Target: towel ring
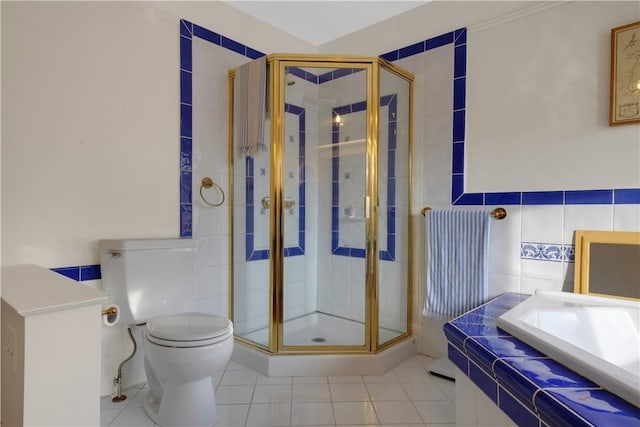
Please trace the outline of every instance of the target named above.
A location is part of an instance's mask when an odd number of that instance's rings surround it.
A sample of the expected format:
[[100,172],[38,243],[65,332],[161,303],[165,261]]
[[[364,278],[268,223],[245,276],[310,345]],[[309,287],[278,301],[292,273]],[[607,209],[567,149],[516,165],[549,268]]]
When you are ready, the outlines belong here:
[[[216,207],[220,206],[224,203],[225,199],[225,194],[222,188],[217,184],[209,177],[203,177],[201,183],[200,190],[199,190],[202,201],[207,205],[212,207]],[[218,190],[223,198],[219,203],[216,204],[208,202],[205,197],[203,194],[203,190],[204,188],[208,189],[215,186]]]

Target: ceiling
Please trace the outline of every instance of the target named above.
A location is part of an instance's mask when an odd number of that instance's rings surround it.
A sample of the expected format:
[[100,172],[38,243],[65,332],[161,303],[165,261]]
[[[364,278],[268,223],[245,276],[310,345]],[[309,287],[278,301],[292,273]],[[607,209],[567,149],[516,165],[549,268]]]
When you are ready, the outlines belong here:
[[426,3],[430,0],[393,1],[365,0],[339,1],[307,0],[288,1],[255,0],[225,0],[225,3],[260,20],[270,24],[314,46],[318,46],[415,8]]

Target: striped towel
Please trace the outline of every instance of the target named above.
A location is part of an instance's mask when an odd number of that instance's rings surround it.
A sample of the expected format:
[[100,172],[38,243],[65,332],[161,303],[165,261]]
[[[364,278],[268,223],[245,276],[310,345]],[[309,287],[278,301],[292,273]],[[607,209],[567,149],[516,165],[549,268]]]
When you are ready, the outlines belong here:
[[426,215],[427,223],[425,228],[427,245],[427,293],[423,315],[440,318],[457,316],[485,302],[488,296],[487,283],[488,269],[487,265],[490,217],[489,212],[478,210],[431,210]]
[[237,68],[234,86],[234,118],[236,138],[238,142],[239,155],[254,156],[259,150],[266,151],[266,145],[264,139],[264,135],[266,108],[266,56],[257,59],[244,64]]

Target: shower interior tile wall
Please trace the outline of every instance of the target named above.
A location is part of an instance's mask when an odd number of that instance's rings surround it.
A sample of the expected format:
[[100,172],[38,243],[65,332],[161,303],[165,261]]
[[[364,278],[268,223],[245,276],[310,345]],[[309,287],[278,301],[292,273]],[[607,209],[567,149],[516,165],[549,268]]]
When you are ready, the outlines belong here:
[[[318,158],[319,207],[325,209],[318,213],[319,221],[318,227],[319,237],[318,257],[323,259],[324,267],[319,269],[318,284],[318,311],[345,317],[359,321],[364,321],[365,265],[363,258],[331,254],[334,243],[332,216],[327,207],[337,208],[337,218],[338,246],[364,248],[364,222],[349,221],[349,216],[364,217],[362,206],[365,191],[364,172],[365,168],[364,143],[355,143],[353,155],[344,155],[346,148],[340,150],[340,158],[333,159],[333,148],[323,148]],[[319,99],[333,99],[333,104],[324,106],[318,138],[320,146],[332,147],[332,108],[353,104],[363,101],[366,96],[365,72],[358,72],[353,74],[325,82],[319,85]],[[363,140],[366,134],[366,130],[363,112],[343,115],[344,126],[340,127],[340,142]],[[339,199],[334,201],[333,184],[336,179]],[[336,177],[333,176],[333,161],[339,162]]]
[[[364,154],[365,112],[349,113],[339,140],[355,142],[355,155],[341,157],[339,161],[339,201],[333,194],[332,112],[334,107],[354,104],[364,100],[365,74],[360,72],[317,84],[296,78],[296,86],[286,89],[286,103],[304,111],[304,169],[299,171],[299,152],[297,146],[300,130],[297,115],[285,113],[285,197],[299,202],[297,175],[303,175],[304,210],[294,208],[285,212],[285,247],[299,246],[298,233],[304,233],[303,253],[285,257],[284,294],[285,320],[318,311],[363,322],[365,318],[365,260],[361,257],[332,254],[334,230],[339,232],[338,246],[363,249],[365,245],[364,214],[363,210],[365,158]],[[251,190],[247,193],[247,162],[235,158],[234,169],[235,196],[234,247],[236,259],[247,260],[247,243],[254,246],[248,251],[268,251],[269,234],[268,211],[260,209],[260,201],[269,191],[268,153],[260,152],[252,160]],[[234,275],[235,293],[234,320],[238,333],[268,327],[268,262],[265,258],[235,263]],[[401,331],[407,315],[396,295],[398,283],[407,283],[398,264],[408,256],[399,244],[395,261],[381,261],[381,274],[386,280],[381,281],[380,291],[386,303],[381,305],[381,326]],[[397,239],[401,242],[407,238],[406,224],[400,212],[408,212],[406,194],[402,194],[395,217]],[[408,170],[399,167],[397,188],[407,189]],[[408,140],[405,133],[395,159],[407,158]],[[386,215],[381,225],[382,249],[388,250]],[[338,202],[337,231],[328,209]],[[387,200],[387,182],[380,188],[381,200]],[[251,238],[247,239],[243,228],[252,221]],[[388,119],[384,119],[383,146],[388,136]],[[399,114],[407,115],[406,92]],[[299,228],[298,215],[304,215],[304,228]],[[386,152],[381,164],[386,164]],[[244,209],[245,200],[251,205]],[[336,95],[332,103],[326,101]]]

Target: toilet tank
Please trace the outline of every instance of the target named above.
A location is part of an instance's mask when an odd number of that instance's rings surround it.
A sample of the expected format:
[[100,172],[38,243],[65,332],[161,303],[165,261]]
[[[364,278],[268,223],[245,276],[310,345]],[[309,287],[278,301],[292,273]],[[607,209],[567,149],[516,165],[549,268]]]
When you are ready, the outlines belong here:
[[143,323],[155,317],[191,311],[192,297],[194,242],[190,239],[176,239],[101,240],[98,244],[100,259],[103,290],[110,295],[110,302],[120,307],[120,323],[131,324]]

